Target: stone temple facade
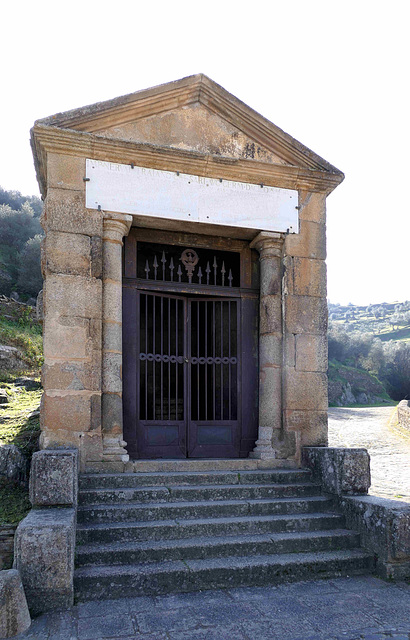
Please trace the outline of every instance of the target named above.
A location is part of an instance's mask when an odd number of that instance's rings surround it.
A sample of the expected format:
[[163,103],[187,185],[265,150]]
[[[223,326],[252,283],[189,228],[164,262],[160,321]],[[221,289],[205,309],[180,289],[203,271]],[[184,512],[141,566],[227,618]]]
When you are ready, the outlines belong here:
[[343,180],[344,174],[202,74],[36,121],[32,131],[32,145],[37,175],[45,205],[42,223],[46,234],[42,255],[44,286],[44,356],[41,448],[77,447],[83,470],[137,471],[141,459],[209,458],[249,458],[256,467],[300,466],[302,447],[327,445],[326,197]]

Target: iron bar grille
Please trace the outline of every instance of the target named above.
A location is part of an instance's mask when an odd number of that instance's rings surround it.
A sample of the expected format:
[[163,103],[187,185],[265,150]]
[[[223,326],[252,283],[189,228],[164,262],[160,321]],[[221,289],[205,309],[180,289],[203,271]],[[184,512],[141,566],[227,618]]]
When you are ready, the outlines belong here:
[[240,255],[236,252],[211,250],[158,244],[137,242],[137,278],[152,281],[224,287],[240,287]]
[[237,420],[238,390],[238,348],[239,304],[237,300],[191,300],[160,294],[140,293],[139,319],[140,323],[139,377],[140,383],[140,419],[144,421],[181,422],[189,415],[189,420],[216,422]]

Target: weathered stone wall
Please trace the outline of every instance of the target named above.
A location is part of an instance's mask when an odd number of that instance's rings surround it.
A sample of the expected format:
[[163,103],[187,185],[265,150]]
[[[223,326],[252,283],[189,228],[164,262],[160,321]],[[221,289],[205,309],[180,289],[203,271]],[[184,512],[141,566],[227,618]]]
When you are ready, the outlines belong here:
[[294,434],[293,454],[299,459],[302,446],[327,446],[327,314],[326,291],[326,196],[322,193],[310,193],[301,191],[299,195],[300,233],[286,236],[284,247],[283,304],[284,343],[283,405],[284,419],[284,431]]
[[402,400],[398,406],[398,418],[400,426],[406,429],[410,430],[410,405],[408,400]]
[[41,415],[41,447],[72,446],[79,448],[81,459],[100,460],[102,456],[101,421],[101,365],[102,343],[102,251],[103,213],[85,209],[85,159],[50,153],[47,158],[48,182],[42,224],[46,234],[43,247],[42,267],[44,280],[43,302],[44,306],[44,355],[43,378],[44,392]]

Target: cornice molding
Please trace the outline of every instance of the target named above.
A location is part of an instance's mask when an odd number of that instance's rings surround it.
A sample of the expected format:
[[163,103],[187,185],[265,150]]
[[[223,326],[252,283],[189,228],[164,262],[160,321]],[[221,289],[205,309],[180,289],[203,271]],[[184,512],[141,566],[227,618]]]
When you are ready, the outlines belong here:
[[248,159],[235,159],[228,157],[148,144],[109,138],[86,132],[82,132],[36,123],[31,132],[31,141],[37,175],[42,195],[45,196],[47,183],[47,153],[53,153],[118,163],[132,163],[138,166],[198,175],[213,178],[222,178],[242,182],[247,182],[291,189],[297,189],[330,193],[345,178],[341,172],[333,173],[328,171],[292,166],[271,164]]

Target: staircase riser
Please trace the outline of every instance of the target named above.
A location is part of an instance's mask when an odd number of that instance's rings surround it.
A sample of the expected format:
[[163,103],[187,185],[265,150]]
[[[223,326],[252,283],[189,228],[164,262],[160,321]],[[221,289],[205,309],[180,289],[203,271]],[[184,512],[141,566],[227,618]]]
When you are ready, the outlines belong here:
[[184,569],[151,574],[125,575],[102,577],[75,578],[75,589],[78,600],[82,601],[90,599],[121,598],[131,594],[134,596],[186,592],[212,589],[241,587],[248,586],[260,586],[316,578],[329,578],[356,575],[372,571],[373,565],[371,558],[357,559],[354,558],[332,562],[302,563],[298,565],[275,564],[234,568],[209,569],[202,571],[190,571]]
[[291,539],[279,541],[246,542],[241,544],[229,542],[205,546],[199,544],[195,545],[175,547],[167,547],[162,549],[148,548],[140,550],[95,551],[81,552],[81,546],[76,558],[76,566],[97,565],[121,565],[136,564],[144,562],[156,562],[180,560],[205,559],[234,556],[239,557],[250,557],[254,555],[264,555],[286,553],[295,553],[325,551],[345,549],[352,549],[359,546],[361,538],[357,535],[339,535],[315,538],[313,534],[312,537],[296,540]]
[[164,504],[154,508],[150,507],[136,507],[124,506],[104,508],[95,508],[90,507],[83,511],[78,510],[78,522],[84,524],[116,522],[129,522],[138,521],[142,522],[158,520],[209,518],[292,514],[301,513],[311,513],[331,509],[332,501],[314,501],[302,500],[289,502],[270,502],[262,503],[252,502],[246,503],[221,504],[216,503],[206,504],[200,503],[178,506]]
[[320,485],[287,485],[271,487],[267,486],[244,487],[239,485],[221,488],[214,487],[210,488],[202,487],[195,488],[187,487],[164,487],[152,489],[124,489],[80,492],[79,501],[80,506],[102,504],[118,504],[130,502],[148,502],[191,501],[216,500],[251,499],[294,497],[307,497],[320,495]]
[[100,543],[179,539],[202,536],[239,535],[243,533],[258,534],[277,532],[289,532],[327,530],[333,528],[343,528],[345,519],[341,516],[330,515],[317,518],[308,518],[294,519],[290,516],[286,519],[262,521],[257,520],[230,522],[229,523],[213,521],[198,523],[166,523],[154,526],[147,524],[147,526],[134,527],[128,526],[111,528],[108,526],[101,529],[91,529],[87,530],[77,529],[77,544]]
[[243,484],[250,484],[297,483],[309,482],[311,475],[309,471],[296,470],[291,472],[284,472],[276,471],[265,473],[261,472],[239,473],[235,472],[218,474],[206,473],[191,474],[187,473],[175,474],[130,474],[104,475],[80,476],[80,489],[91,489],[104,488],[108,489],[125,488],[160,485],[166,486],[177,485],[185,485],[230,484],[234,485]]

